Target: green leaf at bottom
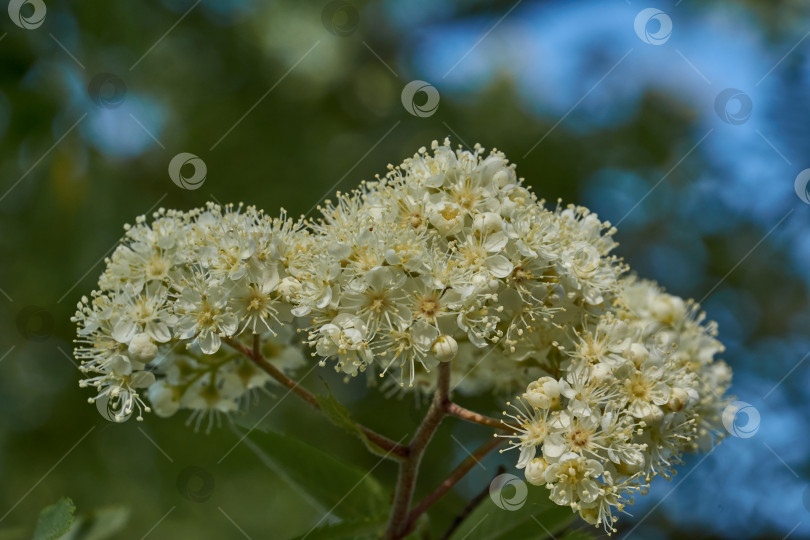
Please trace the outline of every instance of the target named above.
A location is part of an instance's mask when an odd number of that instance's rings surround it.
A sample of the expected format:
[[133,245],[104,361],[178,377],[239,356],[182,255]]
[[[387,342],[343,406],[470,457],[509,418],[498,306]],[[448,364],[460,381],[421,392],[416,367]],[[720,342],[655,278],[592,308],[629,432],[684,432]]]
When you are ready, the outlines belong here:
[[345,520],[366,518],[387,513],[390,499],[389,493],[371,474],[376,465],[370,471],[345,463],[328,453],[295,439],[278,433],[253,431],[244,441],[258,455],[261,460],[322,510]]
[[34,540],[51,540],[59,538],[67,532],[73,520],[73,515],[75,507],[71,499],[64,497],[55,503],[44,508],[40,513],[34,535]]

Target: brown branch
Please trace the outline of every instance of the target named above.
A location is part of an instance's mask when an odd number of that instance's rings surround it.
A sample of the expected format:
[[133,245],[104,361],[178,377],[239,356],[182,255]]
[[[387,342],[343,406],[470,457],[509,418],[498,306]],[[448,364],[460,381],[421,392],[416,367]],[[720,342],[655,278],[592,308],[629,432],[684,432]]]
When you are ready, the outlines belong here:
[[447,412],[447,405],[450,401],[450,379],[451,365],[448,361],[439,364],[436,390],[430,408],[409,445],[409,457],[400,463],[398,476],[392,508],[387,528],[383,538],[387,540],[397,540],[405,537],[410,524],[408,520],[409,512],[421,460],[423,453]]
[[419,517],[448,492],[482,459],[505,440],[501,437],[494,436],[478,448],[455,468],[445,480],[415,506],[408,516],[407,525],[405,532],[410,532],[414,524]]
[[[262,356],[260,349],[260,340],[258,335],[254,333],[253,345],[252,349],[237,340],[230,338],[223,338],[223,342],[237,350],[249,358],[277,381],[304,400],[317,410],[321,411],[321,407],[314,395],[282,372]],[[386,456],[390,456],[398,460],[405,459],[409,454],[408,448],[358,423],[359,428],[369,441],[384,451]]]
[[518,426],[508,423],[504,421],[483,415],[465,408],[453,402],[448,402],[446,406],[446,412],[451,415],[455,416],[472,423],[480,424],[499,429],[511,431],[516,431]]

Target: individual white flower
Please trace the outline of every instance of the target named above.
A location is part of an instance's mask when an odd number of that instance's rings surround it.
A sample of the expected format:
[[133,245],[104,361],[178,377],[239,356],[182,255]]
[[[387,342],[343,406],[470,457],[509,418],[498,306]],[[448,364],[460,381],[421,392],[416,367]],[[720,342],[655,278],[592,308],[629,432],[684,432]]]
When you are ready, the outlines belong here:
[[460,206],[452,202],[446,201],[431,204],[428,209],[430,222],[442,236],[451,236],[460,232],[463,227],[465,214]]
[[410,323],[413,317],[408,305],[406,294],[402,287],[406,279],[405,273],[397,268],[386,266],[378,266],[366,272],[364,276],[349,283],[348,288],[343,298],[346,310],[363,320],[363,324],[373,333],[379,328],[398,330],[406,328]]
[[229,293],[230,300],[229,305],[233,313],[241,323],[243,329],[249,329],[253,334],[268,332],[273,333],[282,323],[282,319],[287,320],[291,318],[289,305],[282,300],[277,293],[279,282],[278,270],[274,265],[270,265],[263,270],[257,281],[253,282],[249,279],[243,279],[233,285]]
[[526,391],[523,396],[531,406],[540,409],[553,409],[558,407],[560,403],[561,389],[560,382],[553,378],[546,376],[530,383],[529,384]]
[[392,329],[384,334],[377,343],[375,355],[386,366],[379,376],[383,377],[391,366],[400,365],[400,386],[405,386],[404,370],[408,370],[408,385],[412,386],[415,375],[416,366],[420,365],[428,372],[439,362],[435,355],[434,346],[439,336],[437,329],[423,321],[418,321],[402,330]]
[[360,318],[351,314],[345,313],[337,316],[329,323],[324,325],[320,328],[317,336],[311,335],[310,339],[315,341],[316,353],[323,357],[338,356],[338,367],[346,373],[352,375],[356,375],[359,369],[363,369],[372,361],[373,355],[365,340],[368,328]]
[[181,406],[194,410],[189,422],[196,420],[195,427],[199,428],[203,420],[209,419],[207,431],[211,429],[215,421],[219,421],[220,414],[226,414],[234,412],[238,409],[238,401],[243,393],[243,388],[236,374],[228,372],[209,373],[203,375],[191,384],[184,393],[181,402]]
[[126,287],[116,299],[118,303],[111,319],[113,323],[112,337],[122,343],[127,343],[138,333],[146,333],[157,342],[166,343],[171,337],[169,328],[173,321],[173,317],[167,304],[167,290],[159,286],[154,291],[146,290],[136,294],[131,287]]
[[549,465],[544,474],[547,483],[551,485],[550,499],[559,505],[568,505],[575,506],[578,502],[587,503],[593,502],[600,495],[600,486],[596,479],[603,473],[603,466],[596,460],[583,457],[575,453],[568,453],[561,456],[558,461]]
[[221,345],[221,338],[233,335],[238,327],[238,320],[236,316],[228,307],[228,299],[227,292],[223,287],[216,285],[199,285],[185,287],[177,300],[178,306],[177,310],[181,315],[177,324],[176,333],[180,339],[188,339],[195,338],[204,354],[212,354],[218,351]]
[[175,414],[179,410],[182,393],[179,388],[171,385],[165,380],[161,380],[150,386],[147,393],[147,396],[155,413],[159,416],[164,417],[169,417]]
[[661,379],[664,374],[664,367],[649,363],[638,369],[629,363],[617,369],[616,374],[617,378],[622,381],[621,391],[628,404],[628,412],[637,418],[651,420],[659,419],[663,414],[660,406],[667,404],[670,398],[670,387]]

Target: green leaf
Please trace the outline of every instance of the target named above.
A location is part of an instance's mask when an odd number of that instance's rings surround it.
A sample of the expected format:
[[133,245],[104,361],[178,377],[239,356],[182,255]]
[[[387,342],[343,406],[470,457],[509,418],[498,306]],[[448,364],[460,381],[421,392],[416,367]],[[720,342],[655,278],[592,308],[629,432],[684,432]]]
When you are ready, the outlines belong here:
[[301,540],[305,537],[309,540],[343,540],[349,538],[356,539],[375,538],[379,538],[383,528],[387,521],[387,516],[377,516],[377,517],[348,521],[326,525],[303,535],[296,537],[295,540]]
[[73,515],[75,507],[71,499],[64,497],[55,503],[44,508],[40,513],[34,535],[34,540],[51,540],[59,538],[67,532],[73,520]]
[[[569,507],[561,507],[548,500],[548,490],[529,486],[517,479],[526,491],[526,501],[521,507],[518,500],[514,510],[508,510],[497,506],[491,497],[486,497],[482,502],[462,523],[450,538],[456,540],[473,537],[479,540],[536,540],[548,538],[573,522],[576,516]],[[503,490],[507,500],[513,497],[520,499],[521,492],[507,486]]]
[[347,432],[360,438],[369,450],[379,455],[387,455],[386,451],[370,441],[360,427],[351,417],[349,410],[335,398],[325,381],[324,383],[327,393],[326,395],[315,395],[316,400],[320,406],[322,411],[333,424]]
[[80,516],[73,525],[67,535],[60,540],[105,540],[113,538],[125,528],[130,515],[130,511],[127,507],[119,506],[112,506],[99,509],[89,513],[85,516]]
[[369,471],[344,463],[332,455],[293,438],[273,432],[264,433],[254,430],[244,441],[259,456],[262,461],[296,488],[307,498],[322,510],[343,519],[361,518],[387,513],[391,494],[370,475],[377,465]]

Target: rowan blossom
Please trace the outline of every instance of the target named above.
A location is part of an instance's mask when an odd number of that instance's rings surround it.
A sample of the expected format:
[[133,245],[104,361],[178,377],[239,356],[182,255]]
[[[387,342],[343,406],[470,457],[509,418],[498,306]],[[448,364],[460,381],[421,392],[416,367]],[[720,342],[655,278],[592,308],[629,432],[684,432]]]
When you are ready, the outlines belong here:
[[668,294],[653,283],[636,278],[615,254],[614,228],[584,207],[547,203],[530,191],[503,153],[476,146],[470,151],[434,142],[382,175],[324,203],[319,219],[271,218],[254,207],[209,205],[186,212],[161,209],[129,226],[99,279],[98,289],[80,301],[73,320],[78,325],[75,355],[84,376],[80,384],[96,391],[90,402],[104,399],[114,421],[152,410],[161,417],[190,409],[189,423],[208,425],[247,406],[274,379],[254,361],[257,352],[282,374],[298,371],[313,357],[351,378],[364,373],[372,385],[379,376],[392,394],[414,393],[417,400],[433,392],[437,383],[433,372],[440,362],[450,366],[450,387],[460,395],[515,396],[504,414],[513,432],[507,436],[528,482],[546,488],[553,503],[570,507],[587,521],[609,531],[636,493],[645,493],[655,475],[669,478],[684,453],[709,450],[721,437],[721,419],[732,372],[717,356],[724,351],[716,330],[696,303]]
[[283,370],[295,370],[303,365],[303,354],[291,329],[293,298],[299,295],[295,274],[301,258],[306,257],[307,234],[301,225],[284,216],[272,219],[253,207],[210,205],[187,212],[159,209],[149,224],[144,216],[138,218],[135,225],[125,227],[126,235],[108,260],[99,281],[99,289],[80,301],[73,319],[79,327],[75,354],[85,375],[80,385],[93,387],[97,393],[90,401],[105,398],[115,420],[123,420],[135,411],[140,420],[144,411],[154,410],[160,416],[170,416],[180,409],[190,409],[198,425],[207,418],[210,424],[222,413],[231,413],[270,378],[233,349],[223,347],[226,340],[239,340],[256,334],[267,347],[273,345],[266,358]]
[[520,451],[516,467],[523,468],[528,482],[548,488],[553,502],[570,507],[587,521],[613,531],[613,525],[635,492],[645,493],[655,475],[671,476],[683,453],[707,450],[723,436],[721,414],[731,399],[724,395],[730,383],[730,369],[714,356],[724,349],[716,339],[716,325],[705,322],[697,304],[665,293],[656,284],[631,277],[621,279],[619,293],[610,311],[577,327],[575,339],[554,376],[546,375],[530,382],[507,416],[517,426],[510,445]]
[[[454,150],[446,143],[433,143],[431,152],[424,148],[398,166],[389,166],[389,173],[325,203],[320,219],[311,223],[313,234],[321,238],[318,253],[307,259],[303,289],[312,293],[295,308],[296,315],[310,317],[309,341],[324,361],[337,355],[337,369],[353,376],[365,371],[393,377],[400,386],[429,392],[432,388],[428,374],[439,361],[453,362],[453,378],[461,391],[510,393],[525,384],[526,376],[557,363],[572,328],[586,317],[602,315],[615,298],[624,265],[611,253],[613,228],[582,207],[548,207],[526,187],[502,152],[475,147],[472,151]],[[358,329],[339,351],[325,343],[339,336],[335,329],[348,315],[356,319],[351,327]]]

